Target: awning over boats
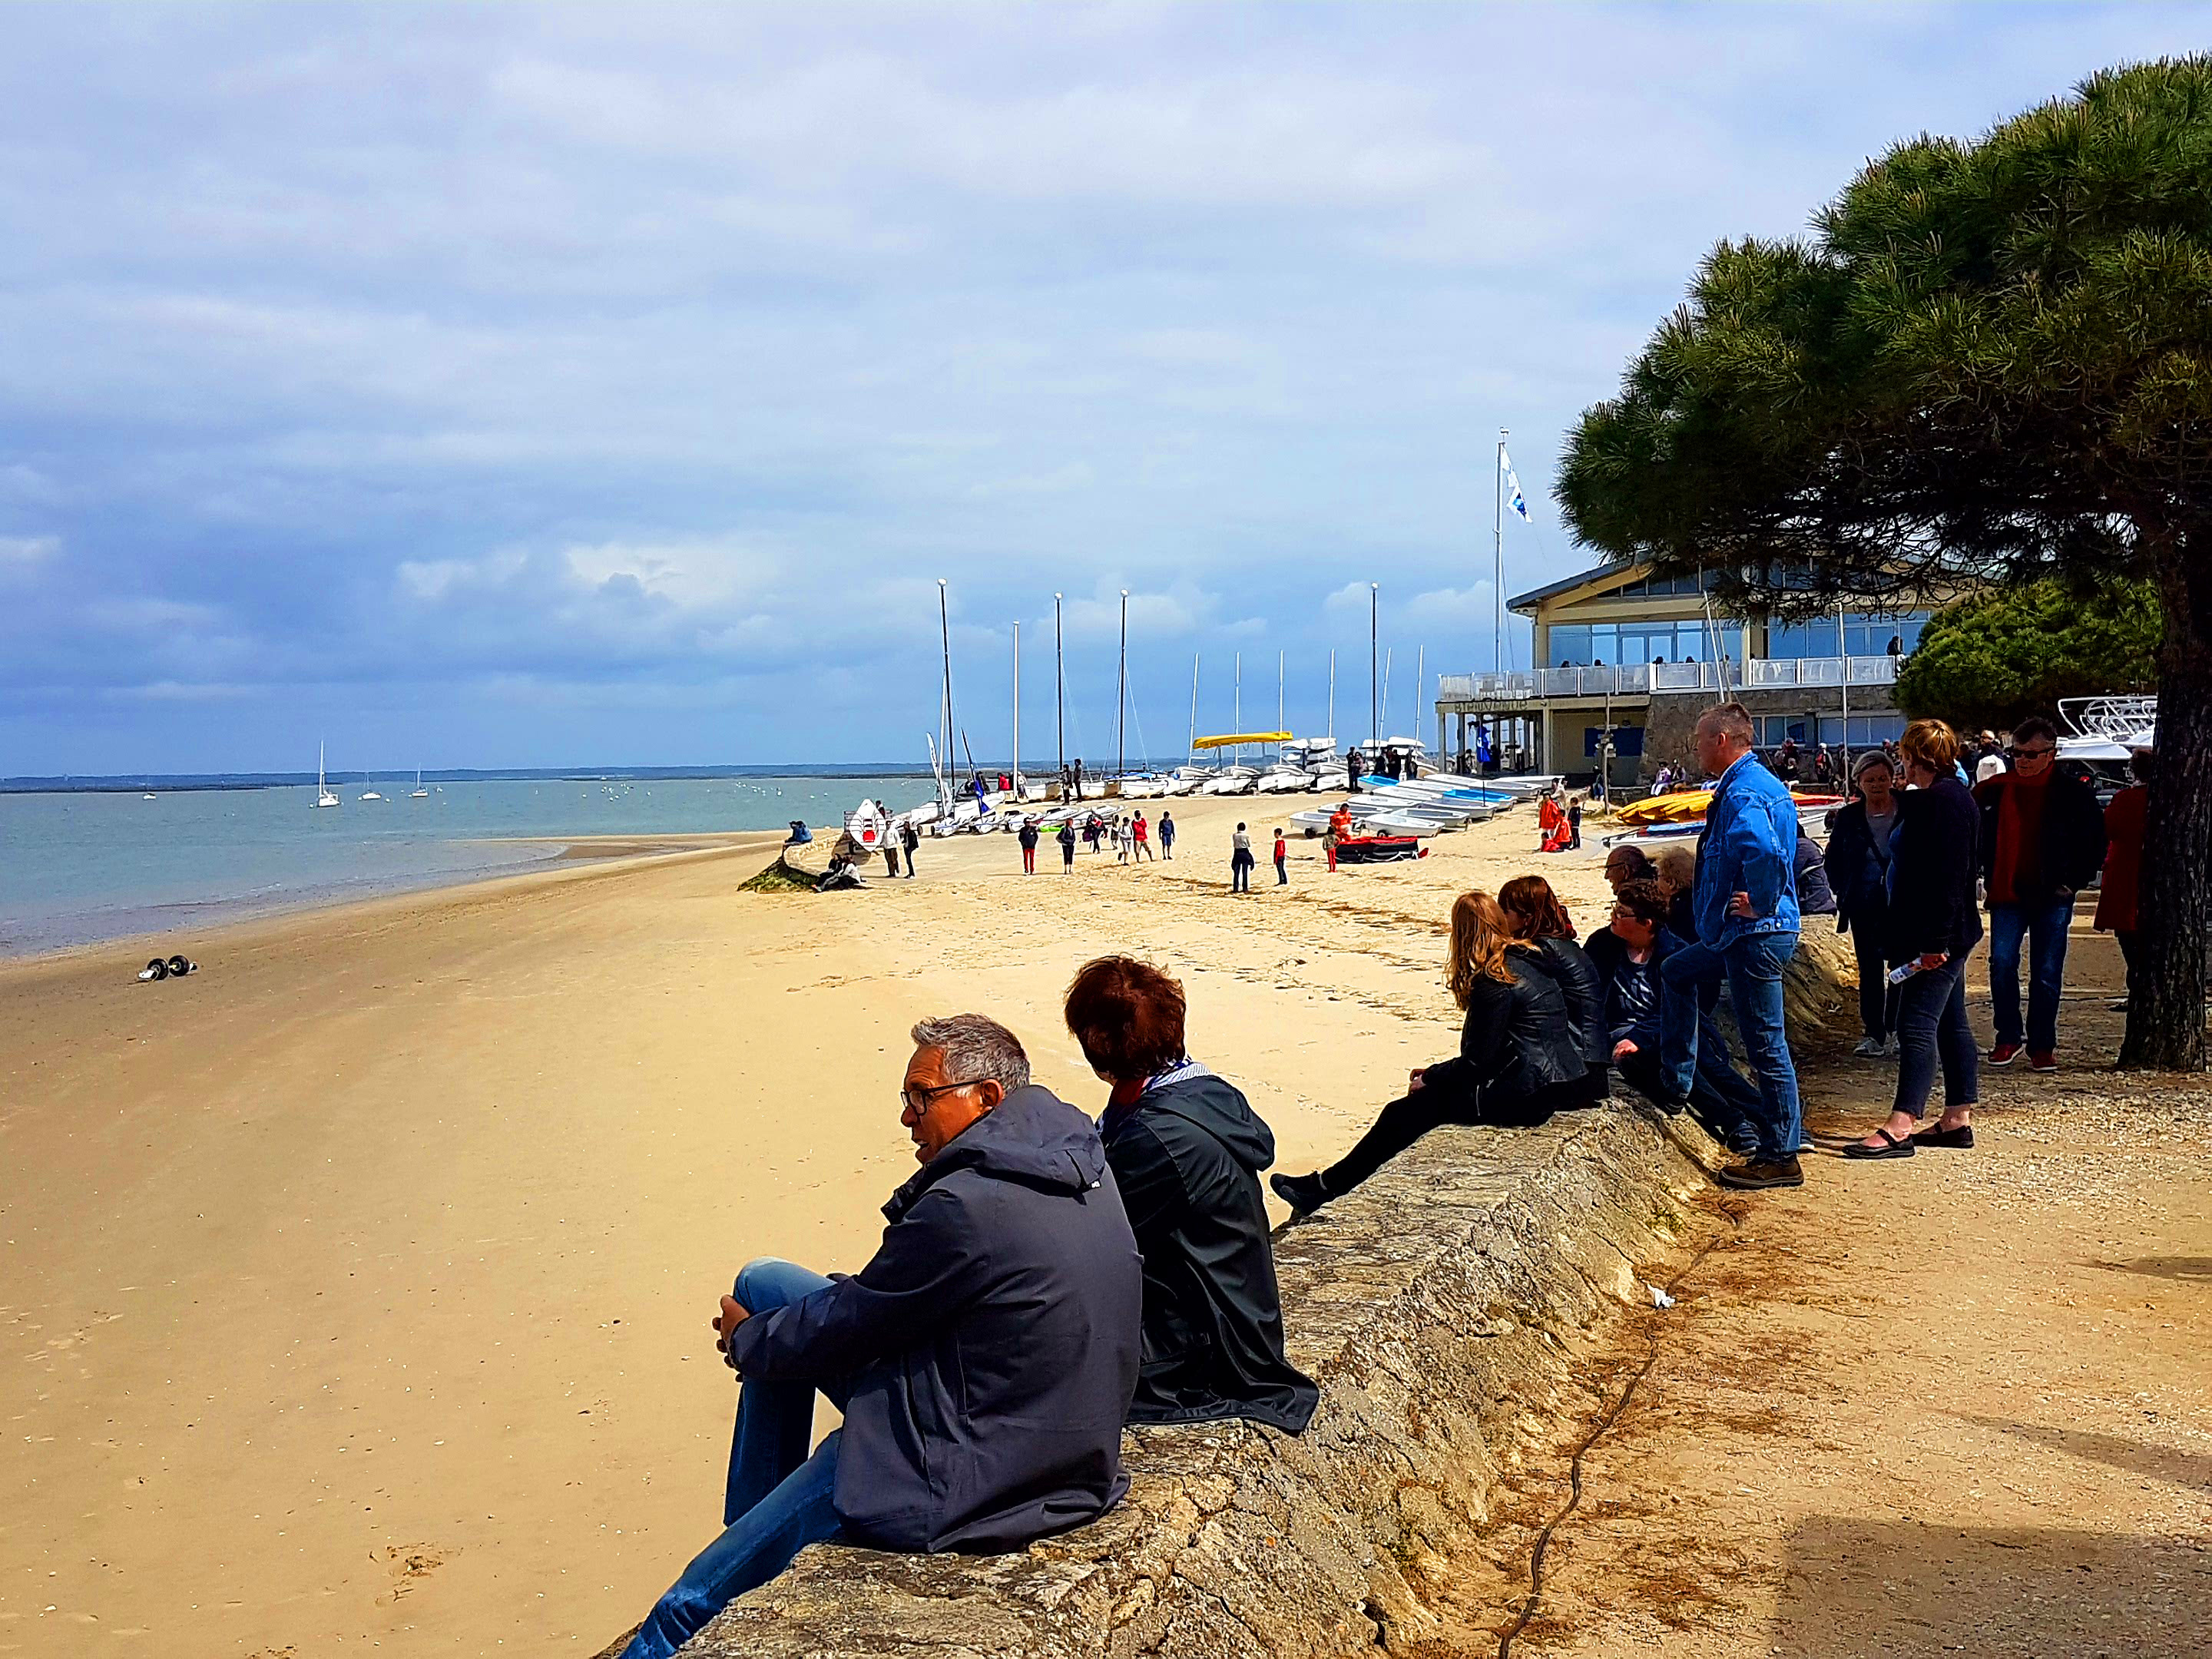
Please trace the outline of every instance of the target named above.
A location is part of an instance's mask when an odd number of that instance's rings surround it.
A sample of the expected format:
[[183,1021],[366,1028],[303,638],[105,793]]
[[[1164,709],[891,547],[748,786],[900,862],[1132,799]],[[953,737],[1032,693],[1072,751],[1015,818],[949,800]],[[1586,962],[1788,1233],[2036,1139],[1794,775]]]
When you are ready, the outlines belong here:
[[1200,737],[1194,740],[1193,748],[1203,750],[1290,741],[1295,735],[1288,732],[1263,732]]

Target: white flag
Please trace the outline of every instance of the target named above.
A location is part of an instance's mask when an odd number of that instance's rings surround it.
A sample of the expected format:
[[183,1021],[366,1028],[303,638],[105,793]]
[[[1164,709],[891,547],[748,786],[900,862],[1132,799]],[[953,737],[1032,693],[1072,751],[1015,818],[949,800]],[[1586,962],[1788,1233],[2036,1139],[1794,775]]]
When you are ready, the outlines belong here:
[[1525,521],[1531,521],[1528,506],[1516,472],[1502,443],[1499,449],[1499,459],[1508,496],[1507,506]]

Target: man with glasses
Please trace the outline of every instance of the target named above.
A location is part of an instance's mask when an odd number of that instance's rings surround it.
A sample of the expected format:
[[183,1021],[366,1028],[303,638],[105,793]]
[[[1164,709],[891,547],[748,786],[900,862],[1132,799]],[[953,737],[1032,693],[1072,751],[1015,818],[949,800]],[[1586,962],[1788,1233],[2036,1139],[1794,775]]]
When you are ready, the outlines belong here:
[[[2010,1065],[2026,1046],[2031,1071],[2055,1073],[2057,1015],[2075,896],[2100,872],[2106,846],[2102,814],[2092,785],[2055,763],[2057,734],[2049,720],[2033,716],[2014,727],[2011,745],[2012,769],[1979,783],[1973,793],[1980,811],[1979,854],[1990,920],[1989,965],[1996,1042],[1986,1060],[1993,1066]],[[2027,1019],[2023,1028],[2019,984],[2020,959],[2024,939],[2031,953]]]
[[[920,1169],[884,1206],[889,1223],[875,1255],[856,1275],[832,1279],[783,1261],[750,1262],[713,1322],[717,1347],[742,1379],[720,1536],[692,1562],[624,1650],[623,1659],[666,1659],[732,1600],[776,1577],[805,1546],[837,1536],[882,1551],[1007,1553],[1092,1520],[1127,1490],[1117,1455],[1139,1370],[1142,1289],[1139,1253],[1099,1137],[1088,1118],[1031,1081],[1021,1043],[996,1021],[966,1014],[918,1023],[899,1100]],[[809,1454],[817,1392],[843,1413],[843,1424]]]

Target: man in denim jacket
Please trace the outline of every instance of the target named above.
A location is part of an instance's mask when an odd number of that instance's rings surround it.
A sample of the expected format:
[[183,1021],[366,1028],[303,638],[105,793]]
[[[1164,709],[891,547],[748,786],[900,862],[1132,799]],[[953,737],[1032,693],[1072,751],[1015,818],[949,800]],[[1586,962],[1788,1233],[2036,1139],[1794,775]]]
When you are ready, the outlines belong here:
[[1694,1078],[1698,1043],[1698,989],[1724,978],[1760,1097],[1756,1148],[1746,1163],[1721,1171],[1722,1184],[1747,1190],[1801,1185],[1802,1115],[1797,1081],[1784,1030],[1783,973],[1797,944],[1800,923],[1794,864],[1799,825],[1795,803],[1784,784],[1753,755],[1752,716],[1733,701],[1706,710],[1697,724],[1694,743],[1703,772],[1718,777],[1700,841],[1692,905],[1698,938],[1664,963],[1662,1068],[1665,1085],[1674,1099],[1686,1100]]

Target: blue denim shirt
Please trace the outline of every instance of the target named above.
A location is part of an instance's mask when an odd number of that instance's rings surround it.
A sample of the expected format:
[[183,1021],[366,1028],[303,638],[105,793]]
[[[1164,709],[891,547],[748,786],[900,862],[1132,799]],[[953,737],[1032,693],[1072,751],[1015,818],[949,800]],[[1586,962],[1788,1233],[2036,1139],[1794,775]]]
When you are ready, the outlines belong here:
[[[1692,907],[1701,943],[1717,950],[1748,935],[1799,932],[1800,915],[1796,885],[1795,855],[1800,826],[1796,805],[1786,787],[1748,750],[1728,769],[1717,785],[1700,840]],[[1748,920],[1729,914],[1729,899],[1737,890],[1748,893],[1755,915]]]

